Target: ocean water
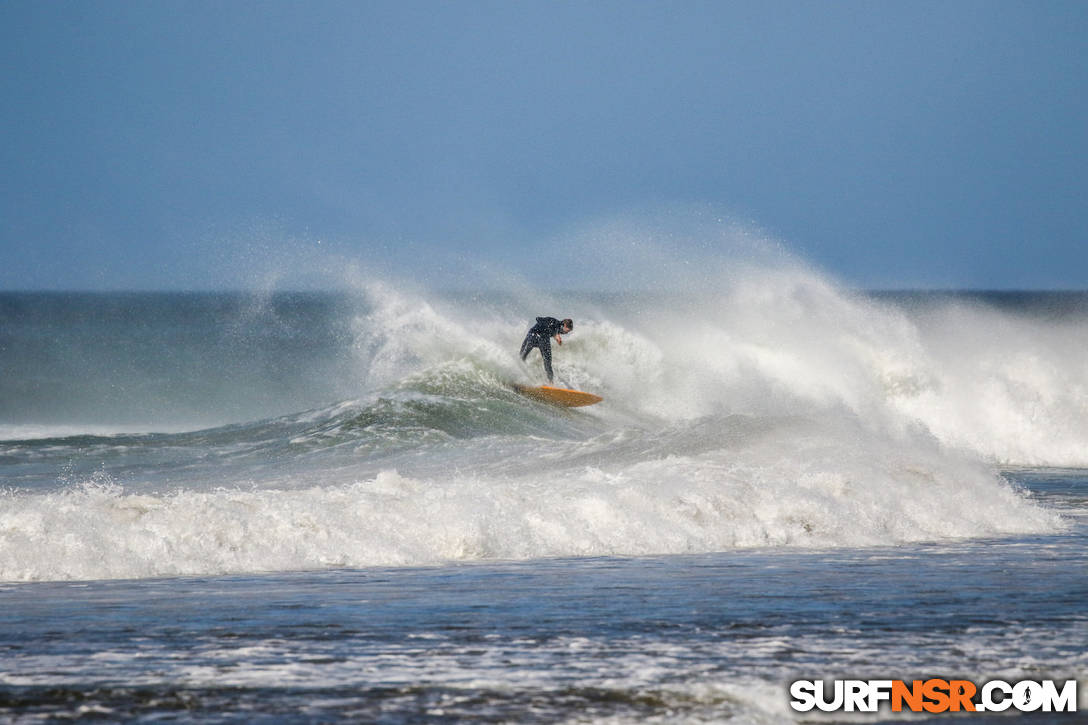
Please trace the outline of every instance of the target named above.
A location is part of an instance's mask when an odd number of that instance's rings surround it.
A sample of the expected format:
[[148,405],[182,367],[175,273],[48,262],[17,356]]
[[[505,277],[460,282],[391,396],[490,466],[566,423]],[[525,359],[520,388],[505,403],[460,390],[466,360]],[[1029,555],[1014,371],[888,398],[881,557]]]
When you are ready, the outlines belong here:
[[[83,716],[112,720],[472,722],[693,722],[884,721],[893,713],[812,716],[791,711],[787,687],[795,679],[865,678],[1078,679],[1082,709],[1088,700],[1088,295],[1078,293],[857,293],[797,266],[745,270],[709,287],[667,294],[588,292],[541,299],[528,290],[443,294],[378,280],[341,293],[185,294],[0,293],[0,718],[29,722]],[[574,317],[577,327],[554,352],[558,383],[603,394],[605,403],[564,411],[517,396],[508,383],[542,380],[538,354],[521,364],[515,353],[533,316]],[[1032,721],[1082,721],[1081,713],[1034,715]]]

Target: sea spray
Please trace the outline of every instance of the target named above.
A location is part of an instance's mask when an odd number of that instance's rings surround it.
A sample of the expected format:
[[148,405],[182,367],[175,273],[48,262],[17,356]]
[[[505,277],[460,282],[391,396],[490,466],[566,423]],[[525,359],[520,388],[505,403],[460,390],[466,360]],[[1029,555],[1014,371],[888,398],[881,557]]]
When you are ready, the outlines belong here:
[[[850,547],[1060,531],[1065,523],[1004,482],[994,464],[1087,465],[1088,369],[1081,354],[1088,339],[1086,305],[1043,315],[981,297],[900,298],[849,291],[798,262],[748,261],[721,270],[704,264],[692,284],[662,291],[573,293],[536,304],[522,289],[452,293],[406,288],[392,280],[367,281],[341,295],[267,296],[249,306],[232,297],[195,296],[176,308],[159,297],[107,301],[70,300],[20,295],[16,307],[38,312],[6,321],[11,340],[43,340],[65,351],[59,366],[45,348],[22,354],[3,388],[28,405],[7,409],[1,425],[24,440],[0,441],[5,491],[0,510],[0,579],[126,578],[381,565],[417,565],[454,560],[699,553],[756,547]],[[603,395],[606,402],[585,411],[559,411],[518,396],[508,383],[540,380],[540,358],[519,361],[516,348],[534,316],[557,313],[577,320],[554,361],[559,382]],[[86,393],[69,401],[45,383],[60,376]],[[686,265],[663,266],[661,280],[674,282]],[[44,399],[49,420],[34,420],[34,396]],[[84,371],[79,350],[96,340]],[[209,423],[176,432],[195,415]],[[198,360],[201,381],[182,373]]]

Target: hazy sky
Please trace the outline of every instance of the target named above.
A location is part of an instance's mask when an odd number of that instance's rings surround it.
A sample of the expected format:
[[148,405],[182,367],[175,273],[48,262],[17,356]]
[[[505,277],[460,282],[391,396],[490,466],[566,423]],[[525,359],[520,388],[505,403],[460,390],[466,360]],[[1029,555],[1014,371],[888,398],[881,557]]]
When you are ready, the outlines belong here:
[[[593,259],[578,259],[570,240],[601,223],[652,218],[659,227],[688,214],[759,230],[851,284],[864,287],[1088,287],[1088,2],[921,1],[795,2],[479,2],[233,2],[0,0],[0,289],[187,289],[247,284],[247,270],[278,261],[289,269],[321,257],[433,276],[484,261],[531,276],[538,273],[593,287]],[[713,248],[716,239],[678,239],[675,254],[694,241]]]

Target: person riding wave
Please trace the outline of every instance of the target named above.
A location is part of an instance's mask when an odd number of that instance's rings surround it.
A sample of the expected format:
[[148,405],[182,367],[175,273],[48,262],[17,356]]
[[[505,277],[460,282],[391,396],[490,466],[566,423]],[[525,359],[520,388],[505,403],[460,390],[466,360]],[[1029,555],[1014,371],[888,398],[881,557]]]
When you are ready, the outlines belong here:
[[573,329],[573,319],[567,318],[561,321],[552,317],[537,317],[535,325],[530,328],[521,346],[520,357],[524,361],[533,348],[539,348],[543,359],[544,367],[549,383],[553,382],[552,358],[550,341],[554,337],[558,345],[562,345],[562,334],[569,334]]

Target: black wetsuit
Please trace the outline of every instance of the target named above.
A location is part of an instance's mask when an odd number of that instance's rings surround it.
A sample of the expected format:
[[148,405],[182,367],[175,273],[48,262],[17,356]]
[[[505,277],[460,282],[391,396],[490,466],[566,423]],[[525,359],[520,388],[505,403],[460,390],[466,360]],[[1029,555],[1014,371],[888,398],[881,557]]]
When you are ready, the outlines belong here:
[[537,317],[535,325],[529,330],[525,339],[522,344],[520,354],[523,362],[534,347],[540,349],[543,359],[544,367],[549,383],[553,381],[553,372],[551,362],[551,339],[556,335],[563,333],[563,326],[560,320],[550,317]]

